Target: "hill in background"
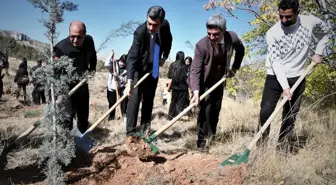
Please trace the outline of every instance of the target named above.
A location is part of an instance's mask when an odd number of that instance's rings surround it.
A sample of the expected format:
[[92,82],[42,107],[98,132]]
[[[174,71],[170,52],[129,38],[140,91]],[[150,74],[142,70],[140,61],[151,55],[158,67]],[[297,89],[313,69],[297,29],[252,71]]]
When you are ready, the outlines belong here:
[[48,47],[48,44],[32,39],[28,36],[23,33],[16,32],[5,30],[0,30],[0,51],[4,51],[7,50],[10,57],[18,58],[19,59],[23,57],[25,57],[29,60],[37,60],[42,58],[43,60],[43,50]]

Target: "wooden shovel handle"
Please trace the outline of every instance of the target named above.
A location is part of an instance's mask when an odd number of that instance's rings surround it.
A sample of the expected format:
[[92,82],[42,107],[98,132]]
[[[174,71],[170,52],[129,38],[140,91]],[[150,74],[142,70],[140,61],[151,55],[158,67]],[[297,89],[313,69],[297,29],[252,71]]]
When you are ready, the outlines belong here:
[[[124,94],[115,104],[96,121],[83,135],[84,135],[90,132],[100,124],[110,113],[111,112],[128,96],[127,94]],[[151,73],[146,73],[136,84],[134,87],[135,88],[145,80]]]
[[[118,80],[114,79],[116,78],[114,76],[113,78],[115,82],[116,99],[118,101],[120,99],[119,94],[119,89],[118,91],[119,85],[118,87],[119,83]],[[114,55],[113,53],[112,57],[113,73],[116,74],[117,74],[117,70],[116,69],[117,65],[115,60],[114,59]],[[120,104],[118,104],[117,111],[118,116],[119,116],[121,119],[122,115]],[[114,52],[113,49],[112,52]]]
[[[288,98],[286,95],[281,102],[276,108],[270,116],[265,123],[261,128],[254,138],[248,146],[247,148],[250,150],[255,146],[257,142],[261,137],[264,132],[268,127],[273,120],[277,114],[281,109],[286,102],[287,102]],[[300,77],[295,83],[290,90],[291,95],[292,94],[303,80],[316,64],[315,62],[311,62],[311,63]]]
[[[44,116],[41,116],[38,121],[37,121],[30,127],[24,132],[21,134],[19,136],[14,142],[16,143],[14,144],[19,144],[21,141],[25,139],[25,137],[32,133],[41,123],[41,122],[44,118]],[[69,90],[68,96],[70,96],[74,94],[81,86],[87,82],[87,79],[85,79],[81,80],[70,92]],[[56,103],[60,103],[61,99],[57,99]]]
[[[175,117],[166,125],[161,128],[154,133],[155,136],[157,136],[164,132],[165,131],[169,128],[180,118],[195,106],[197,105],[194,103],[191,104]],[[215,89],[220,85],[227,79],[225,78],[223,78],[220,80],[204,93],[201,95],[200,100],[200,101],[202,100],[208,95]]]

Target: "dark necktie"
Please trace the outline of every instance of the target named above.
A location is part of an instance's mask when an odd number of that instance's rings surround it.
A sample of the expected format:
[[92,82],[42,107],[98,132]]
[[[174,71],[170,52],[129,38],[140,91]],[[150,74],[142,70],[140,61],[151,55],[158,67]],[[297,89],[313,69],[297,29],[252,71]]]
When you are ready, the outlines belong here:
[[[225,52],[224,44],[220,43],[217,44],[218,55],[222,55],[225,56],[224,50]],[[224,70],[225,63],[224,62],[219,64],[218,63],[217,69],[218,67],[219,74],[222,74]]]
[[160,47],[158,37],[158,33],[155,33],[153,36],[152,40],[151,38],[151,59],[153,63],[152,76],[156,79],[159,75],[159,59]]
[[218,53],[222,53],[223,54],[225,49],[224,48],[224,44],[220,43],[217,44],[218,52]]

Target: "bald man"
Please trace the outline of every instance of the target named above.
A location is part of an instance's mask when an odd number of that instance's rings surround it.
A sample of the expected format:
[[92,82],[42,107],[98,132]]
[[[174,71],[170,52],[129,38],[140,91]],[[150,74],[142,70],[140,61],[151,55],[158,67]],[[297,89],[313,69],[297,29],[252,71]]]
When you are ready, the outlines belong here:
[[[70,25],[69,32],[69,36],[61,41],[55,45],[54,50],[54,57],[56,60],[63,56],[67,56],[73,59],[73,64],[76,69],[76,73],[81,76],[87,71],[91,72],[95,72],[96,68],[97,58],[93,38],[89,35],[86,34],[86,27],[84,23],[79,21],[73,21]],[[89,106],[89,91],[88,84],[84,84],[81,88],[76,91],[71,97],[70,101],[71,101],[70,105],[66,107],[70,115],[67,122],[67,125],[70,130],[73,128],[73,118],[76,113],[77,117],[77,125],[79,132],[84,133],[88,128]],[[79,81],[78,81],[68,85],[71,90]]]

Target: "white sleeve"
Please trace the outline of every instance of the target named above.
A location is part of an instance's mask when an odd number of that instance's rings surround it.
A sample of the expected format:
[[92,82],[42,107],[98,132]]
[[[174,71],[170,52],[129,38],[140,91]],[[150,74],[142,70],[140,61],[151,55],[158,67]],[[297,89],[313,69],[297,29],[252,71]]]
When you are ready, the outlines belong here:
[[330,37],[331,31],[327,24],[319,18],[312,15],[311,14],[310,19],[312,21],[313,27],[313,31],[312,29],[313,34],[318,40],[317,46],[316,47],[315,54],[323,55],[323,52],[326,47]]
[[278,41],[277,41],[271,33],[267,33],[266,35],[267,47],[269,60],[274,73],[276,76],[276,77],[282,88],[283,89],[289,88],[290,87],[288,83],[284,67],[281,62],[281,54]]
[[104,66],[109,69],[110,68],[112,67],[112,60],[111,62],[112,55],[112,51],[110,54],[106,59],[104,63]]

